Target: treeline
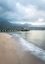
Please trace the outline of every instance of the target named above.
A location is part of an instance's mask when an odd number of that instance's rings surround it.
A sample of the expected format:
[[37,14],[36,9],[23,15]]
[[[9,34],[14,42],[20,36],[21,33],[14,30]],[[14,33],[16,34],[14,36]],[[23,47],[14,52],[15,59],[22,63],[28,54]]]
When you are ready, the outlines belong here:
[[27,28],[25,27],[13,26],[15,27],[5,28],[0,28],[0,32],[7,32],[18,31],[24,31],[35,30],[45,30],[45,27],[31,27]]
[[25,29],[23,27],[15,26],[16,27],[4,28],[0,28],[0,32],[5,32],[8,31],[6,32],[11,31],[20,31]]

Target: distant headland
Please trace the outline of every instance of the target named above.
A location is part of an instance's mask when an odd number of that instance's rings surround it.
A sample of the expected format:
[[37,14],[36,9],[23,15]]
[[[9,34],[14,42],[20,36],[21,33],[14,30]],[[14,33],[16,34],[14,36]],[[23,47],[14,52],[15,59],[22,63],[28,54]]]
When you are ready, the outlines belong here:
[[45,27],[41,27],[37,26],[39,27],[35,26],[34,26],[30,24],[14,24],[7,21],[0,21],[0,32],[13,31],[24,31],[37,30],[45,30]]

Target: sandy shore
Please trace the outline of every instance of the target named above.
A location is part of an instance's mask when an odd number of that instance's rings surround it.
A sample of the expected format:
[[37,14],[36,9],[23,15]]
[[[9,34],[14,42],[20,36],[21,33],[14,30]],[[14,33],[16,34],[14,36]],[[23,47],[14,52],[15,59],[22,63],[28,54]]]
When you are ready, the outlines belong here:
[[19,59],[16,53],[16,49],[15,51],[16,47],[13,41],[11,40],[11,36],[7,34],[3,33],[0,33],[0,64],[20,64]]
[[[30,50],[27,48],[24,40],[22,40],[22,37],[21,39],[19,35],[13,35],[13,38],[16,43],[15,44],[17,48],[15,49],[17,49],[17,53],[20,60],[20,63],[23,64],[45,64],[45,61],[44,61],[39,58],[38,58],[32,54]],[[34,52],[33,51],[33,53],[34,53]]]
[[[11,38],[12,36],[5,33],[0,33],[0,64],[45,64],[45,62],[37,58],[31,54],[28,50],[24,50],[24,48],[19,44],[19,40],[18,42],[15,41]],[[18,40],[18,39],[17,38],[17,40]],[[18,45],[17,46],[17,44],[18,44]]]

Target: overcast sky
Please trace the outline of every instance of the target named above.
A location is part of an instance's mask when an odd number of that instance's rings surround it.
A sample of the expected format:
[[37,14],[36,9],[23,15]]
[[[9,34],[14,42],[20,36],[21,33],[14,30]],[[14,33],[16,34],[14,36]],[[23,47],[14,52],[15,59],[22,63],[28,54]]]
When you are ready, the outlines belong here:
[[45,0],[0,0],[0,22],[3,18],[3,20],[6,20],[10,22],[15,23],[15,22],[18,23],[22,23],[22,24],[26,23],[30,23],[34,25],[45,25]]

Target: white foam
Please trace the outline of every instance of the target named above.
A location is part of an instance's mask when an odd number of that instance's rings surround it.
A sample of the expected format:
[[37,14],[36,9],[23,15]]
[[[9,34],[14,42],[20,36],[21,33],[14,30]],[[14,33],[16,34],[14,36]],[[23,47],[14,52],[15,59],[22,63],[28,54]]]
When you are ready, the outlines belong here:
[[21,45],[22,46],[29,50],[29,52],[30,50],[32,54],[36,56],[36,57],[41,59],[41,60],[45,61],[45,50],[42,49],[33,44],[28,42],[29,41],[24,40],[22,37],[21,38],[19,34],[15,34],[15,36],[13,33],[13,37],[18,37],[20,42],[22,43],[20,43]]

